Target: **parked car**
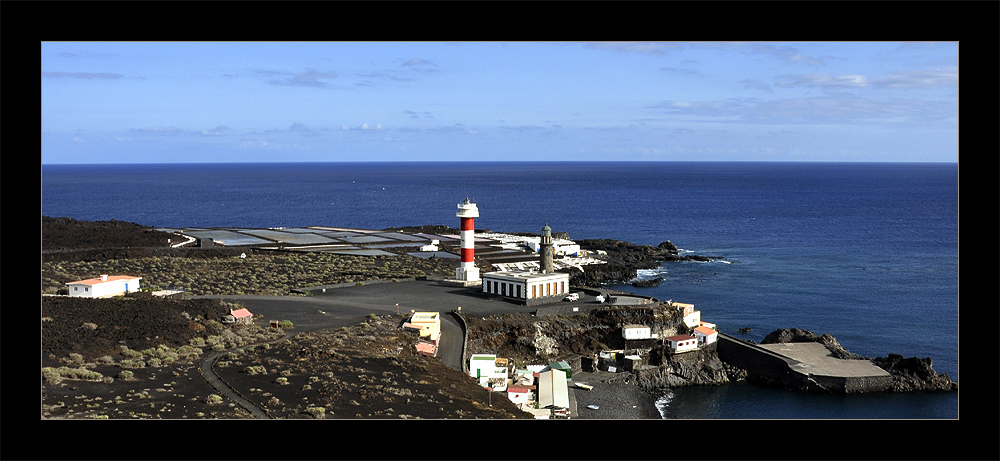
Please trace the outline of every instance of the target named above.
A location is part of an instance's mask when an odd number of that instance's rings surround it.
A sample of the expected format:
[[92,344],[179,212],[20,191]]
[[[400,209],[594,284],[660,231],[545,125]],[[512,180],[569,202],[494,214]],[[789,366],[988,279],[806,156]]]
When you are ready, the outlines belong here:
[[570,302],[579,300],[579,294],[575,293],[570,294],[564,298],[564,301],[570,301]]

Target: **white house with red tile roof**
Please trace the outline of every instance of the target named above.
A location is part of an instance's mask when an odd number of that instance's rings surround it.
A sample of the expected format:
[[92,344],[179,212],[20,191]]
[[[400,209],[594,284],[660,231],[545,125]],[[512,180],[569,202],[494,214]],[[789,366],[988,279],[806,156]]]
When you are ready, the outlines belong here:
[[509,386],[506,391],[509,399],[515,404],[519,405],[528,403],[533,392],[533,386]]
[[665,338],[665,342],[672,352],[677,353],[685,352],[698,349],[698,340],[696,337],[688,335],[676,335]]
[[698,340],[699,345],[703,345],[710,344],[716,341],[718,337],[718,332],[715,330],[705,326],[700,326],[694,329],[694,335]]
[[124,275],[110,275],[102,274],[100,277],[66,283],[70,297],[88,297],[95,298],[124,295],[126,293],[139,290],[139,280],[143,277]]

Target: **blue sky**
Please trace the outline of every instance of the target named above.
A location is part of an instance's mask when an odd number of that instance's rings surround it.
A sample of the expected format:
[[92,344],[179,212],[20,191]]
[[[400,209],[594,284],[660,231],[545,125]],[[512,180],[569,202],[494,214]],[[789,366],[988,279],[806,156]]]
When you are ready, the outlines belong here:
[[791,161],[958,162],[958,42],[346,42],[43,42],[41,48],[42,163],[303,162],[362,161],[605,161]]

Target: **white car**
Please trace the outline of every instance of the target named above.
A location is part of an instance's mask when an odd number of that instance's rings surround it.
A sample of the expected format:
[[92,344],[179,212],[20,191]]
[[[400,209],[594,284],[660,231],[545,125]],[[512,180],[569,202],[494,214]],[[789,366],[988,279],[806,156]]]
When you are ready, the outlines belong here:
[[579,294],[575,293],[571,293],[563,299],[566,301],[570,301],[570,302],[579,300]]

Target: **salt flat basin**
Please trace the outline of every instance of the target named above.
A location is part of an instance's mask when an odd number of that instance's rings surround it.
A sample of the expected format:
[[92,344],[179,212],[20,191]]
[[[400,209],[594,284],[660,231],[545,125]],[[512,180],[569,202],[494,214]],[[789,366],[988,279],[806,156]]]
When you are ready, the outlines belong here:
[[869,360],[862,360],[840,359],[832,356],[830,352],[823,344],[815,342],[803,342],[799,343],[758,344],[758,346],[799,362],[790,366],[794,370],[806,374],[812,374],[826,376],[855,377],[890,376],[889,373],[875,365]]

